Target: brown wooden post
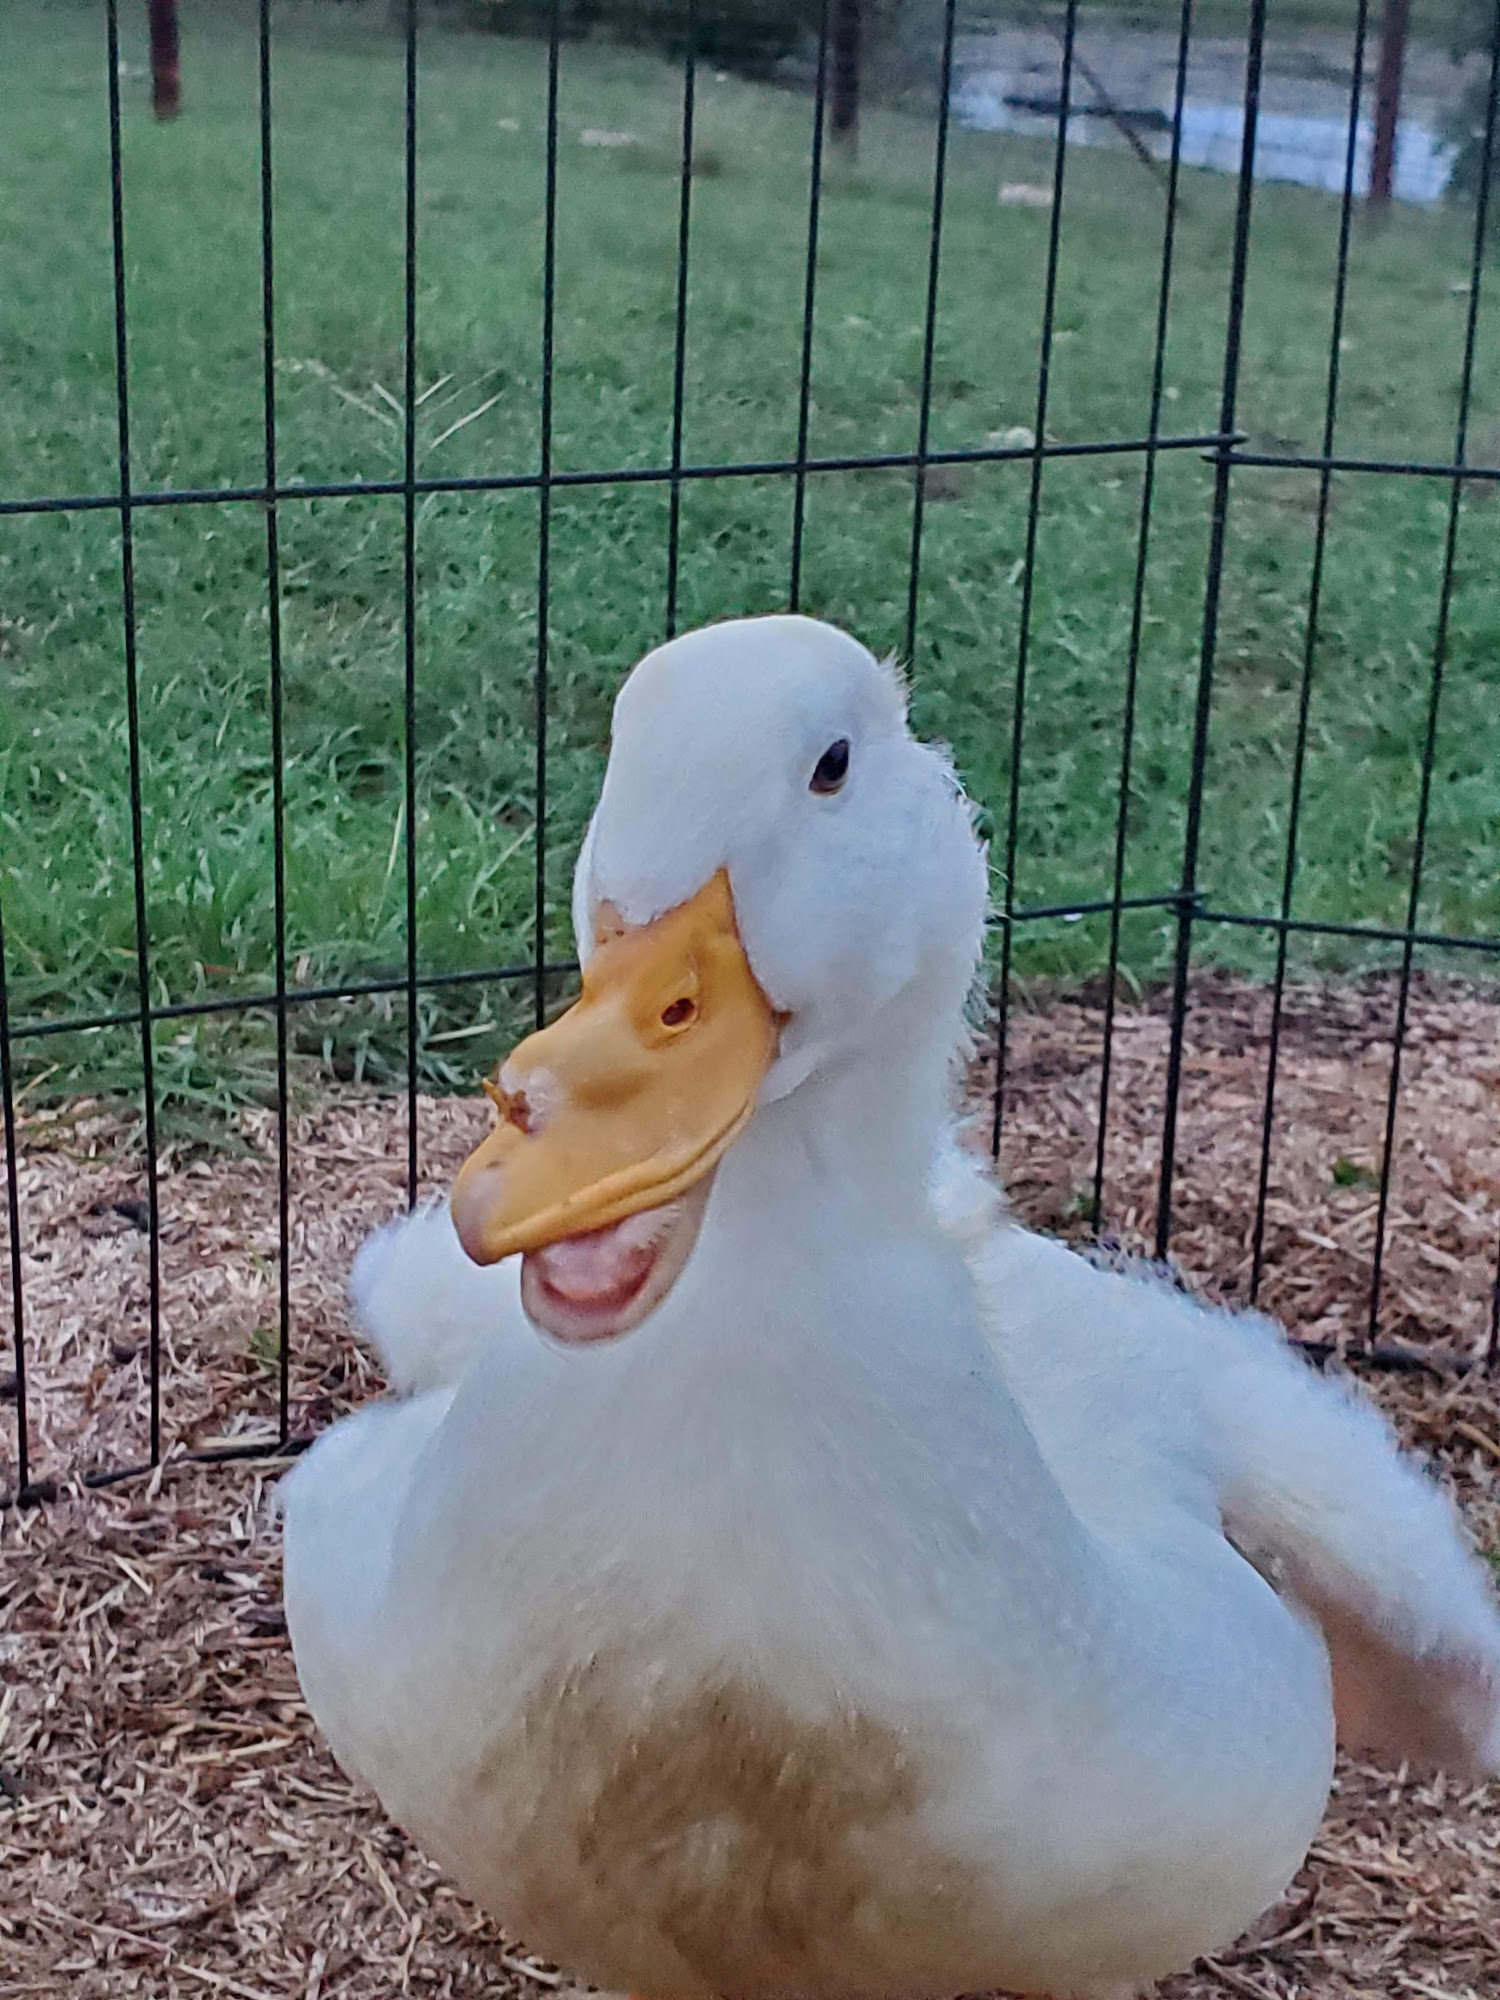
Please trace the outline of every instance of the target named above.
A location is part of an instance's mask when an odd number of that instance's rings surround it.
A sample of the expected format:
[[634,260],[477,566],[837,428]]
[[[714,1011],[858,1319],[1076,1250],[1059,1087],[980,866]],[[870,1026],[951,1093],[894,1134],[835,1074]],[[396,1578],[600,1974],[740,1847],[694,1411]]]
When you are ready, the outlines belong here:
[[831,69],[829,103],[829,128],[832,136],[851,157],[857,152],[860,100],[862,0],[833,0],[831,30]]
[[153,111],[158,120],[170,120],[178,115],[180,107],[179,29],[177,0],[148,0]]
[[1371,208],[1384,208],[1391,202],[1394,186],[1396,149],[1410,0],[1385,0],[1382,22],[1380,55],[1376,86],[1375,122],[1369,195]]

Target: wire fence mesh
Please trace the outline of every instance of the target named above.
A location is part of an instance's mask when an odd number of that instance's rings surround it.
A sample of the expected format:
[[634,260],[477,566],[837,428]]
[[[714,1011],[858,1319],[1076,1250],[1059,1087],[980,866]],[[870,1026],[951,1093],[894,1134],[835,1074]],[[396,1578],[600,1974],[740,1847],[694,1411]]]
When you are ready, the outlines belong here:
[[[37,1496],[57,1467],[37,1465],[32,1447],[34,1399],[46,1392],[28,1373],[19,1130],[22,1071],[55,1039],[126,1030],[136,1039],[147,1246],[147,1466],[173,1447],[163,1416],[159,1038],[177,1025],[219,1016],[270,1016],[277,1183],[276,1395],[272,1433],[258,1432],[208,1457],[283,1452],[297,1444],[290,1376],[294,1223],[290,1066],[298,1013],[326,1003],[385,998],[400,1009],[405,1030],[406,1188],[414,1200],[421,1176],[419,1094],[424,1076],[422,997],[501,982],[526,995],[538,1024],[572,964],[555,946],[559,903],[548,780],[551,774],[553,566],[556,503],[570,494],[648,488],[665,494],[662,632],[673,632],[682,616],[686,494],[721,482],[775,482],[791,500],[782,603],[810,604],[807,516],[816,482],[904,474],[910,482],[903,632],[920,686],[934,482],[966,468],[1018,468],[1025,480],[1003,789],[994,803],[996,914],[993,1130],[998,1152],[1005,1127],[1017,943],[1029,927],[1100,918],[1101,1040],[1089,1209],[1095,1229],[1105,1221],[1114,1034],[1125,966],[1125,924],[1140,912],[1166,924],[1164,970],[1170,1014],[1153,1249],[1170,1251],[1195,958],[1206,939],[1238,930],[1269,948],[1270,1013],[1250,1228],[1252,1297],[1268,1255],[1265,1226],[1278,1127],[1278,1074],[1291,954],[1301,942],[1335,940],[1395,952],[1395,992],[1364,1335],[1373,1342],[1381,1322],[1382,1280],[1409,1022],[1419,953],[1452,954],[1476,967],[1500,957],[1500,937],[1480,927],[1424,922],[1423,898],[1465,500],[1500,481],[1487,446],[1475,455],[1475,383],[1484,357],[1481,310],[1496,166],[1500,11],[1488,54],[1461,343],[1447,456],[1340,450],[1352,245],[1367,173],[1372,32],[1368,0],[1355,0],[1337,176],[1336,253],[1316,450],[1264,441],[1241,425],[1247,301],[1260,178],[1278,170],[1260,143],[1268,0],[1252,0],[1242,45],[1215,422],[1173,430],[1168,362],[1188,163],[1196,0],[1183,0],[1172,27],[1169,104],[1153,135],[1157,196],[1143,425],[1132,435],[1052,435],[1060,272],[1076,140],[1107,91],[1089,64],[1080,65],[1078,0],[1046,24],[1056,44],[1055,89],[1026,113],[1050,126],[1047,176],[1025,198],[1047,212],[1029,423],[978,442],[941,444],[936,424],[947,210],[953,123],[971,86],[956,0],[944,0],[935,56],[913,440],[903,449],[814,451],[816,333],[827,246],[831,0],[822,0],[807,84],[809,121],[793,450],[789,455],[689,456],[688,415],[697,201],[703,163],[695,0],[683,16],[686,53],[678,67],[668,454],[664,462],[559,461],[556,406],[563,78],[568,60],[561,0],[551,0],[543,75],[536,451],[529,467],[444,473],[421,471],[422,50],[431,28],[416,0],[401,0],[402,386],[398,476],[287,477],[283,471],[274,56],[279,28],[271,0],[255,0],[261,475],[257,480],[204,485],[141,482],[133,449],[132,311],[120,0],[104,0],[116,479],[109,489],[0,497],[0,519],[106,514],[118,537],[119,629],[126,727],[133,965],[118,1004],[34,1012],[16,1006],[14,924],[9,942],[0,892],[0,1013],[15,1435],[11,1497]],[[272,843],[262,891],[272,910],[271,982],[230,993],[164,991],[154,959],[151,848],[146,825],[137,545],[142,521],[159,510],[260,511]],[[299,977],[290,941],[284,612],[287,516],[321,501],[389,500],[400,506],[400,705],[402,734],[399,846],[404,960],[374,976]],[[419,917],[423,854],[419,756],[423,647],[419,556],[422,506],[437,496],[525,496],[535,504],[534,653],[530,670],[532,823],[528,952],[505,963],[433,967],[425,959]],[[1447,488],[1420,738],[1410,746],[1419,774],[1399,923],[1298,912],[1332,510],[1342,476]],[[1027,901],[1025,777],[1049,476],[1072,460],[1138,465],[1104,892]],[[1277,892],[1266,908],[1235,908],[1204,863],[1215,707],[1235,497],[1245,479],[1306,474],[1314,488]],[[1196,669],[1176,864],[1168,879],[1133,889],[1127,865],[1142,774],[1137,730],[1160,480],[1169,461],[1207,468]],[[1487,1360],[1500,1346],[1500,1263],[1497,1266]],[[93,1464],[93,1483],[131,1476],[139,1464]]]

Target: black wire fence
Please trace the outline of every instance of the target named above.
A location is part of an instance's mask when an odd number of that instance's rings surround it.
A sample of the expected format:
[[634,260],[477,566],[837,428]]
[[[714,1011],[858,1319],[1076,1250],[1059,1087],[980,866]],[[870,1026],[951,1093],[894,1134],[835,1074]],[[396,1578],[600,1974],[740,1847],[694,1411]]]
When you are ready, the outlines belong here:
[[[129,362],[129,271],[122,168],[120,0],[105,0],[118,481],[111,491],[0,499],[0,517],[106,513],[117,523],[133,865],[134,1001],[128,1007],[15,1019],[0,894],[0,1026],[17,1502],[48,1498],[59,1469],[35,1463],[28,1379],[17,1055],[53,1036],[127,1028],[139,1039],[148,1296],[148,1453],[144,1463],[94,1466],[86,1484],[109,1485],[159,1465],[172,1443],[164,1431],[157,1032],[211,1014],[268,1014],[274,1022],[279,1252],[275,1430],[188,1452],[190,1460],[243,1459],[297,1450],[289,1376],[294,1334],[289,1285],[293,1218],[288,1026],[295,1009],[384,995],[405,1007],[407,1189],[418,1186],[419,996],[438,988],[505,982],[528,991],[539,1024],[558,980],[575,968],[548,952],[549,592],[554,494],[578,488],[664,487],[667,495],[664,631],[677,629],[684,492],[691,484],[734,479],[789,482],[793,497],[786,606],[802,604],[809,483],[841,475],[887,471],[911,476],[904,651],[919,663],[926,503],[935,469],[1013,463],[1029,468],[1014,676],[1008,790],[998,832],[994,1141],[998,1150],[1006,1112],[1015,940],[1023,926],[1089,916],[1107,919],[1093,1213],[1101,1220],[1124,924],[1137,911],[1159,911],[1172,928],[1169,1044],[1155,1226],[1155,1254],[1171,1244],[1179,1122],[1195,942],[1219,926],[1267,936],[1275,948],[1253,1232],[1252,1295],[1262,1273],[1290,948],[1300,936],[1396,948],[1399,955],[1365,1339],[1380,1323],[1383,1257],[1416,961],[1420,951],[1500,962],[1500,936],[1452,933],[1420,925],[1440,714],[1465,493],[1500,483],[1500,465],[1474,458],[1471,435],[1483,280],[1499,162],[1500,10],[1490,59],[1451,457],[1356,457],[1335,450],[1352,234],[1374,40],[1369,0],[1356,0],[1320,450],[1254,450],[1238,425],[1268,0],[1250,0],[1217,426],[1183,435],[1163,426],[1195,0],[1183,0],[1175,23],[1175,89],[1166,148],[1148,417],[1142,435],[1057,442],[1047,436],[1079,25],[1077,0],[1053,23],[1060,46],[1033,421],[1025,440],[943,449],[932,443],[946,183],[952,118],[957,0],[943,0],[915,448],[817,457],[810,450],[832,0],[823,1],[812,105],[796,446],[793,456],[717,463],[684,455],[696,107],[693,0],[687,0],[682,64],[670,453],[666,464],[559,467],[553,462],[561,0],[553,0],[546,65],[539,446],[534,469],[462,476],[418,476],[418,102],[425,29],[417,0],[404,0],[404,397],[400,478],[282,479],[279,464],[272,0],[257,0],[263,477],[250,485],[154,488],[136,485]],[[269,991],[172,1001],[155,997],[143,803],[135,531],[147,511],[240,503],[263,510],[274,850],[274,978]],[[403,615],[405,967],[398,974],[323,984],[294,983],[288,957],[282,526],[288,511],[316,500],[388,496],[401,501]],[[452,972],[424,970],[418,949],[418,505],[430,494],[534,494],[538,509],[534,670],[534,948],[525,960]],[[1321,606],[1335,475],[1438,482],[1448,490],[1403,925],[1334,922],[1294,914]],[[1021,903],[1015,897],[1040,522],[1048,466],[1069,457],[1138,460],[1142,473],[1128,642],[1122,667],[1122,724],[1111,890],[1107,897]],[[1227,533],[1237,480],[1266,469],[1316,474],[1311,562],[1279,900],[1272,909],[1245,911],[1220,906],[1201,866]],[[1138,690],[1155,500],[1164,455],[1207,459],[1212,475],[1191,753],[1177,878],[1154,894],[1126,894]],[[1491,1312],[1487,1364],[1500,1356],[1500,1263]]]

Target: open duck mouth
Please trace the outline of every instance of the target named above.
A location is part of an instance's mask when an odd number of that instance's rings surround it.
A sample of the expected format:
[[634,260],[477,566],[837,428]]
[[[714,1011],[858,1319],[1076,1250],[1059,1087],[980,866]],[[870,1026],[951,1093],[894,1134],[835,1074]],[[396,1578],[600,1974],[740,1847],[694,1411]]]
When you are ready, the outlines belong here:
[[451,1197],[452,1218],[465,1251],[481,1265],[522,1254],[522,1304],[535,1323],[560,1340],[581,1344],[612,1338],[638,1324],[664,1300],[693,1252],[717,1163],[754,1114],[761,1083],[779,1047],[780,1020],[755,979],[738,934],[728,877],[722,870],[689,900],[643,926],[626,926],[609,912],[573,1008],[516,1048],[488,1089],[500,1121],[459,1172]]
[[528,1317],[545,1332],[565,1344],[590,1344],[610,1340],[638,1326],[665,1299],[684,1269],[696,1244],[713,1176],[711,1172],[685,1195],[659,1208],[639,1212],[620,1221],[543,1246],[523,1255],[522,1302]]

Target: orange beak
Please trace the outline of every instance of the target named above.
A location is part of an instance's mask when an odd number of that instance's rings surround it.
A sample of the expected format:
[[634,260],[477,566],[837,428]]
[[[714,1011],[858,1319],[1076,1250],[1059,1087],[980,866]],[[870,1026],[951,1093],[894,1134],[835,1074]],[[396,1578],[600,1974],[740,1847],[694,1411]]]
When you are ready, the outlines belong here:
[[602,931],[583,978],[581,998],[556,1022],[520,1043],[487,1089],[501,1114],[498,1125],[461,1168],[451,1195],[451,1214],[464,1249],[480,1265],[545,1247],[673,1201],[707,1176],[753,1114],[761,1081],[777,1053],[778,1019],[755,979],[738,933],[730,884],[722,869],[693,897],[644,927]]

